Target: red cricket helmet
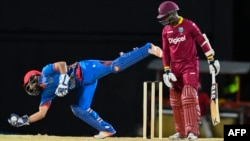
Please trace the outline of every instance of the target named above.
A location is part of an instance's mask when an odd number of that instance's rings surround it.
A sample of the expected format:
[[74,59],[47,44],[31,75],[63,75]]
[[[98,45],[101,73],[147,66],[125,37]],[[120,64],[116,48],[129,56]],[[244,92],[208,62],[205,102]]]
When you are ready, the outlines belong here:
[[23,85],[26,92],[30,95],[35,96],[39,95],[40,91],[40,89],[37,85],[37,89],[35,90],[30,89],[29,84],[33,83],[37,83],[35,82],[34,81],[34,76],[40,76],[41,74],[41,72],[37,70],[31,70],[27,72],[24,77],[24,83]]
[[163,18],[165,16],[170,12],[172,11],[176,11],[179,10],[179,7],[175,2],[171,1],[165,1],[161,3],[158,9],[158,13],[159,13],[157,17],[159,19]]

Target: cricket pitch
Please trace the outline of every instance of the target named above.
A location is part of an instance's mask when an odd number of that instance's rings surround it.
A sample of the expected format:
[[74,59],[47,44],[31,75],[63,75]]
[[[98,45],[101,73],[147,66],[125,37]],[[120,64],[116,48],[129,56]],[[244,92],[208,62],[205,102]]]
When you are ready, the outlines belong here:
[[[78,137],[70,136],[57,136],[39,135],[10,135],[0,134],[0,141],[53,141],[51,140],[56,141],[95,141],[99,140],[108,141],[144,141],[148,140],[153,141],[159,141],[163,140],[166,141],[170,141],[166,138],[160,139],[156,138],[152,139],[144,139],[141,137],[110,137],[103,139],[95,139],[92,137],[76,136]],[[198,141],[223,141],[223,138],[198,138]]]

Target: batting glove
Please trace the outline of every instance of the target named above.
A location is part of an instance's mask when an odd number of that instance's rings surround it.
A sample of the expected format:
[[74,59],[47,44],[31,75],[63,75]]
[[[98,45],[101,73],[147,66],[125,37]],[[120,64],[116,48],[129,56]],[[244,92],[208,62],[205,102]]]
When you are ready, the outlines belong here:
[[165,70],[165,73],[163,75],[163,80],[164,82],[167,87],[172,88],[172,82],[176,82],[177,80],[176,76],[169,70],[171,69],[169,69]]
[[215,75],[218,75],[220,71],[220,64],[218,60],[210,59],[212,60],[208,60],[210,74],[212,74],[212,72],[215,72]]
[[66,74],[61,74],[59,78],[59,84],[55,92],[56,95],[60,97],[62,97],[68,94],[68,84],[70,77]]
[[28,115],[23,115],[25,116],[20,117],[17,115],[12,113],[10,116],[10,118],[8,120],[9,124],[15,127],[20,127],[25,125],[29,125],[29,119]]

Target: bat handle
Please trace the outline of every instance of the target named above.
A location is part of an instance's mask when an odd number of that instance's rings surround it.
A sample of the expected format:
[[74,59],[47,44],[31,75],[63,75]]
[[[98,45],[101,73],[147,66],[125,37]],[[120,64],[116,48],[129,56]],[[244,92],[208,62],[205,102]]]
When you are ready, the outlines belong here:
[[212,84],[216,83],[215,76],[215,71],[213,71],[211,72],[212,76]]

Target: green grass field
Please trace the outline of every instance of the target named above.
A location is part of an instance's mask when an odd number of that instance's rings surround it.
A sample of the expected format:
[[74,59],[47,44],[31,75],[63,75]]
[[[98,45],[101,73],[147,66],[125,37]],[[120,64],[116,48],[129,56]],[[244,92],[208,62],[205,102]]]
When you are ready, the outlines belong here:
[[[159,139],[158,138],[152,139],[144,139],[141,137],[110,137],[103,139],[95,139],[92,137],[82,137],[76,136],[78,137],[68,136],[57,136],[39,135],[6,135],[2,134],[1,136],[0,134],[0,141],[94,141],[98,140],[109,141],[143,141],[147,140],[154,141],[158,141],[162,140],[167,141],[169,140],[167,138]],[[198,141],[223,141],[223,138],[198,138]]]

